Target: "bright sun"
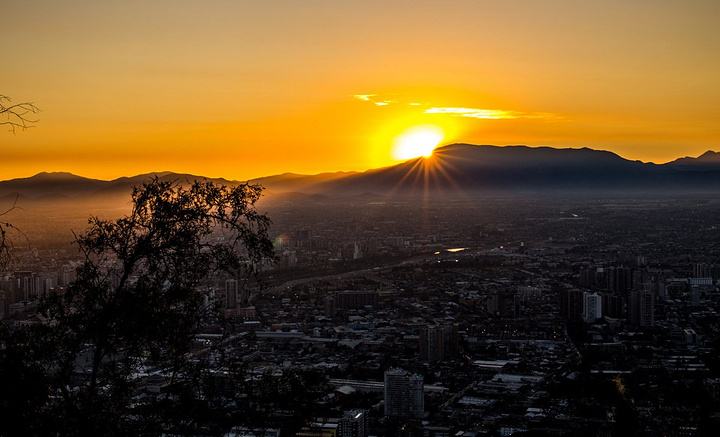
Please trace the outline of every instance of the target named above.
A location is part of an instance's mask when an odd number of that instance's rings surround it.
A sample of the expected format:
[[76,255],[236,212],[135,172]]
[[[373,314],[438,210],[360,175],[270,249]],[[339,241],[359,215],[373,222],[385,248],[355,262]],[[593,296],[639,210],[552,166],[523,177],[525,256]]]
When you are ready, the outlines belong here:
[[444,131],[436,125],[421,125],[407,129],[394,139],[393,143],[392,154],[395,159],[400,160],[406,160],[422,156],[429,157],[444,138]]

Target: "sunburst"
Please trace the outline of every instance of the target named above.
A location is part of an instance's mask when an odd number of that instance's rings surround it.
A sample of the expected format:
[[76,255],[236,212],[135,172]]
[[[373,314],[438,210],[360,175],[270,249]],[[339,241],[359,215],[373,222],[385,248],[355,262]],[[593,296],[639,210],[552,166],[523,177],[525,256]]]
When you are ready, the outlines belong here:
[[393,142],[392,154],[395,159],[402,160],[412,159],[423,156],[427,157],[431,156],[433,151],[440,143],[444,138],[444,133],[442,129],[434,125],[420,125],[407,129],[397,136]]

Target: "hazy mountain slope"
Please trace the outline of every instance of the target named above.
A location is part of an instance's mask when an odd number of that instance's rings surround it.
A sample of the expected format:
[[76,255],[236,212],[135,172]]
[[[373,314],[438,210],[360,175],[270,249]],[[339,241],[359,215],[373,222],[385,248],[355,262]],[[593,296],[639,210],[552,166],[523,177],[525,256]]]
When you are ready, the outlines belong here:
[[708,151],[696,158],[688,157],[680,158],[665,165],[676,170],[689,171],[720,171],[720,153],[712,151]]
[[322,184],[334,181],[350,176],[358,174],[357,172],[335,172],[331,173],[323,173],[315,175],[307,175],[288,173],[266,177],[259,178],[250,180],[249,182],[263,186],[269,193],[290,192],[288,191],[298,192],[307,191],[314,192],[316,186]]
[[59,194],[64,196],[73,197],[86,194],[91,193],[107,185],[110,182],[81,177],[67,172],[55,172],[51,173],[43,172],[31,177],[14,179],[0,182],[0,196],[17,193],[27,197],[35,197]]
[[187,174],[181,174],[165,171],[167,172],[150,173],[128,177],[123,177],[110,181],[104,186],[92,194],[95,197],[107,197],[126,196],[132,193],[133,187],[141,185],[152,178],[157,177],[161,180],[166,181],[174,181],[180,183],[185,183],[197,180],[202,180],[206,179],[219,184],[232,185],[238,184],[240,182],[231,181],[221,178],[207,178],[202,176]]
[[496,190],[581,189],[613,189],[654,187],[658,182],[673,179],[673,170],[659,165],[626,160],[610,152],[587,149],[556,149],[547,147],[533,148],[522,146],[476,146],[464,144],[454,144],[440,148],[428,159],[420,158],[391,167],[370,171],[318,186],[319,192],[348,194],[382,190],[386,192],[417,193],[430,191],[453,192]]
[[[454,144],[436,149],[431,158],[417,158],[393,166],[361,172],[344,172],[303,175],[289,173],[250,180],[265,187],[268,199],[278,195],[278,201],[305,200],[320,201],[325,197],[344,197],[368,194],[383,196],[398,194],[461,194],[491,192],[562,190],[578,191],[639,190],[650,192],[659,192],[671,190],[720,191],[720,153],[709,151],[697,158],[682,158],[663,165],[627,160],[613,153],[585,148],[577,149],[558,149],[547,147],[508,146],[504,147]],[[0,197],[8,199],[17,194],[27,201],[34,199],[71,199],[100,203],[127,200],[132,188],[155,176],[161,179],[183,182],[206,178],[196,175],[162,172],[119,178],[110,182],[84,178],[67,173],[41,173],[32,177],[0,182]],[[241,183],[215,177],[214,182],[233,185]]]

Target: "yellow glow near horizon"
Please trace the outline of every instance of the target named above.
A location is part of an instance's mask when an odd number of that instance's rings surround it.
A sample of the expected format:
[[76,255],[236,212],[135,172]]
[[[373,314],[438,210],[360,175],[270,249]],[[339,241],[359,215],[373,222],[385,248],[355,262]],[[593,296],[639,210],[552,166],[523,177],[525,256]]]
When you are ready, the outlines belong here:
[[423,156],[428,157],[432,154],[433,150],[438,146],[445,136],[444,132],[440,127],[432,125],[422,125],[410,128],[401,133],[393,142],[393,147],[392,154],[395,159],[404,160],[415,158]]
[[707,55],[720,51],[717,22],[720,1],[662,2],[650,12],[643,2],[500,2],[487,0],[436,2],[356,2],[257,2],[250,9],[245,2],[179,0],[162,6],[152,2],[107,2],[89,8],[90,1],[13,2],[3,10],[6,58],[14,60],[0,71],[0,93],[18,102],[31,101],[41,109],[35,128],[13,135],[0,128],[0,178],[27,177],[42,171],[65,171],[102,180],[166,170],[238,181],[288,172],[307,174],[341,171],[361,171],[398,164],[392,143],[406,128],[434,124],[444,130],[443,143],[545,146],[564,148],[587,147],[612,151],[627,159],[660,163],[717,149],[720,142],[720,80],[720,57]]

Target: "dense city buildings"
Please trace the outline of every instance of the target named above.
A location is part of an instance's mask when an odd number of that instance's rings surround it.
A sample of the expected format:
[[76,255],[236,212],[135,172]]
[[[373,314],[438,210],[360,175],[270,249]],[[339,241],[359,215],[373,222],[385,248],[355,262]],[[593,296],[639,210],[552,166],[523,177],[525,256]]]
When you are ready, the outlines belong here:
[[[546,199],[496,198],[482,202],[460,201],[420,209],[415,204],[364,199],[356,204],[274,205],[277,255],[294,252],[295,261],[264,266],[261,287],[247,287],[240,278],[218,275],[206,283],[222,301],[223,323],[231,327],[231,335],[221,336],[213,325],[195,340],[194,352],[200,356],[218,346],[233,364],[210,369],[223,391],[242,381],[246,395],[226,395],[237,419],[226,435],[259,435],[258,429],[288,435],[311,436],[356,435],[449,436],[510,435],[526,431],[538,435],[710,435],[720,424],[720,288],[720,240],[716,220],[720,205],[715,200],[661,200],[611,199],[551,201]],[[35,314],[40,297],[61,292],[72,282],[78,256],[64,246],[15,247],[13,263],[0,279],[0,315],[4,324],[15,329],[46,322]],[[167,388],[165,369],[149,369],[134,382],[138,396],[159,396]],[[240,423],[249,408],[256,423]]]

